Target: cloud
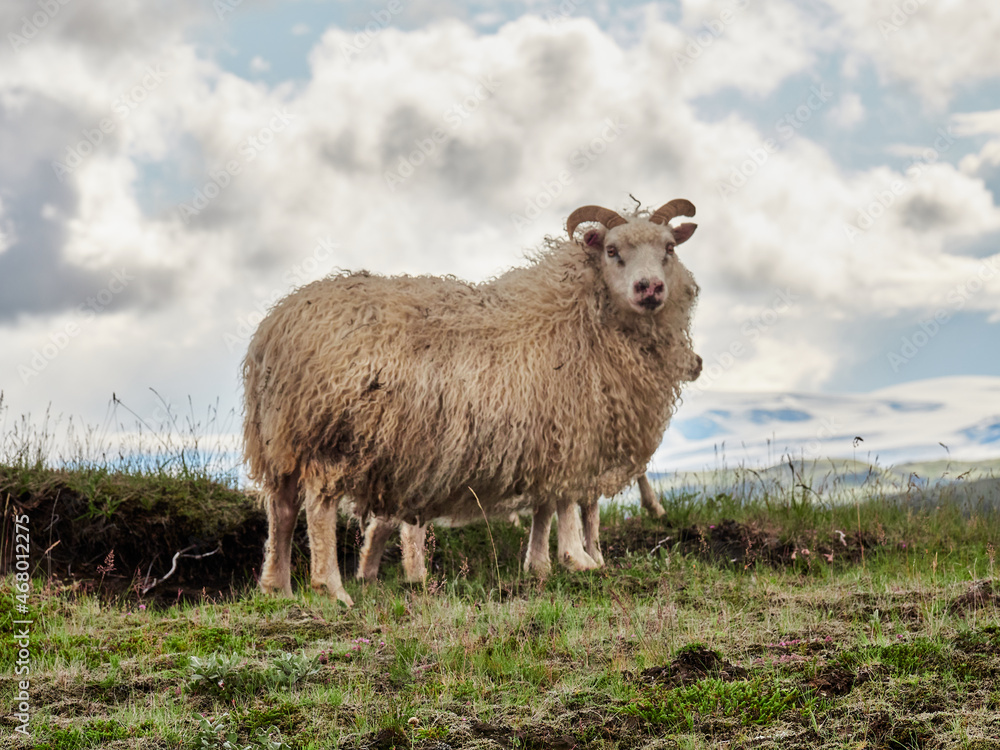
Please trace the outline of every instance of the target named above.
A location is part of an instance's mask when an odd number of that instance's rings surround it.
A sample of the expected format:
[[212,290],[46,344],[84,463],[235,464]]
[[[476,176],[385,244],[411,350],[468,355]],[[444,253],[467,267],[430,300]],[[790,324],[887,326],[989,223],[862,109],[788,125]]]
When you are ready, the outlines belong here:
[[995,41],[1000,33],[1000,5],[945,4],[915,0],[876,0],[833,0],[830,4],[838,13],[848,53],[873,62],[885,83],[902,82],[918,93],[927,105],[939,110],[945,107],[959,89],[1000,75],[1000,57],[995,52]]
[[[78,133],[82,118],[64,106],[38,95],[26,94],[17,105],[0,103],[0,193],[3,197],[4,252],[0,253],[0,325],[23,315],[42,315],[76,308],[104,288],[122,261],[122,255],[102,255],[87,263],[74,262],[70,248],[74,235],[74,223],[91,195],[75,181],[64,181],[52,166],[53,156]],[[121,290],[115,301],[120,308],[160,303],[169,293],[170,279],[162,275],[156,278],[146,278]],[[121,217],[115,217],[116,227]]]
[[982,179],[995,196],[1000,195],[1000,110],[958,113],[952,116],[953,129],[958,136],[988,136],[978,152],[969,154],[962,158],[959,165],[963,174]]
[[[695,340],[708,361],[742,346],[711,387],[830,388],[844,362],[860,357],[850,335],[863,320],[875,338],[884,320],[925,316],[999,255],[985,241],[1000,230],[1000,215],[987,181],[995,173],[996,113],[956,114],[951,135],[903,142],[871,164],[843,164],[840,140],[883,116],[881,91],[838,71],[840,57],[872,61],[885,79],[911,81],[923,99],[941,105],[947,75],[928,84],[906,76],[910,41],[938,12],[922,5],[884,50],[876,49],[877,16],[860,4],[838,3],[828,16],[791,4],[685,3],[677,24],[656,6],[646,7],[633,44],[588,17],[548,22],[537,16],[516,17],[488,34],[451,19],[400,29],[395,19],[367,30],[329,26],[309,53],[309,79],[270,86],[224,70],[186,37],[185,24],[217,22],[191,1],[158,32],[149,29],[161,11],[100,3],[86,8],[87,24],[109,23],[98,35],[64,44],[69,12],[0,68],[0,328],[23,362],[125,266],[133,277],[63,357],[24,386],[30,394],[65,385],[84,361],[99,362],[91,386],[146,378],[235,396],[237,365],[250,330],[277,295],[341,267],[391,273],[446,273],[482,281],[518,263],[578,205],[632,206],[631,193],[648,205],[683,196],[698,205],[699,232],[681,255],[703,286]],[[54,170],[104,119],[114,125],[67,175]],[[965,304],[988,317],[1000,314],[999,274]],[[959,68],[974,77],[990,75],[990,65],[973,55]],[[737,103],[721,114],[704,103],[723,90]],[[795,300],[770,323],[775,296],[783,292]],[[201,380],[186,373],[187,363],[205,361],[213,368]],[[155,371],[140,364],[155,349]],[[133,349],[114,354],[114,340]],[[269,50],[252,58],[261,69]]]
[[847,130],[852,129],[864,119],[866,112],[860,96],[853,92],[848,92],[841,97],[838,104],[830,111],[829,116],[832,121],[840,128]]

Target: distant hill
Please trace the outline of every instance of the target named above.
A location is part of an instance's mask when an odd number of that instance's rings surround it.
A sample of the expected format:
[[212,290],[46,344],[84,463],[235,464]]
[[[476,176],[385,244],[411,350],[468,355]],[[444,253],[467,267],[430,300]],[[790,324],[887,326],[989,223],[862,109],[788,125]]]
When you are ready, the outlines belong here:
[[655,472],[787,465],[786,457],[808,461],[829,457],[858,460],[861,466],[909,466],[920,475],[930,466],[941,472],[950,460],[955,468],[962,462],[992,461],[1000,474],[1000,377],[964,376],[915,381],[864,394],[833,394],[688,391],[650,467]]

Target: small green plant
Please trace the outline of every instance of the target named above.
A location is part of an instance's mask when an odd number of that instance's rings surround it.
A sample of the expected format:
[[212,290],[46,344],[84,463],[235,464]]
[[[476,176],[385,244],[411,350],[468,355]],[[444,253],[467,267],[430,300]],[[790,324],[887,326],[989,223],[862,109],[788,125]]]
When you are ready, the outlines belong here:
[[268,667],[265,678],[271,686],[289,688],[306,677],[316,674],[320,671],[318,657],[307,657],[304,652],[300,654],[285,653],[274,660]]
[[229,713],[224,713],[214,721],[203,715],[199,715],[199,726],[194,746],[198,750],[292,750],[289,745],[281,740],[280,732],[274,727],[258,729],[253,742],[249,744],[242,745],[238,743],[236,732],[229,725]]
[[[256,745],[263,750],[291,750],[291,746],[281,740],[279,729],[272,727],[266,729],[258,729],[255,738]],[[272,732],[274,732],[277,738],[272,738]]]
[[226,656],[216,652],[207,657],[203,658],[191,656],[189,660],[189,673],[188,683],[189,689],[213,692],[226,693],[234,687],[235,677],[242,658],[235,654]]
[[252,744],[238,745],[236,733],[228,725],[228,713],[224,713],[214,721],[203,715],[199,715],[199,726],[195,746],[199,750],[253,750]]
[[659,687],[644,690],[637,701],[623,707],[623,713],[637,717],[651,723],[692,731],[697,716],[716,715],[739,718],[744,725],[767,725],[774,721],[785,710],[793,707],[799,703],[801,695],[797,690],[780,688],[757,680],[744,682],[726,682],[709,678],[685,687],[670,689]]

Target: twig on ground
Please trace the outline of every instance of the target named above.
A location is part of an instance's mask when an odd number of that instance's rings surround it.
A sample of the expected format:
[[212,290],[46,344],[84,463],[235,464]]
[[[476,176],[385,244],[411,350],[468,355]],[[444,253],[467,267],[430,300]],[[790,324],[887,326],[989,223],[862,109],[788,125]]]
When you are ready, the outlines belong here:
[[[177,567],[177,563],[180,558],[201,559],[215,554],[221,551],[221,548],[217,548],[211,552],[194,555],[184,554],[194,548],[195,544],[175,553],[173,557],[170,570],[162,577],[155,580],[141,589],[141,594],[146,594],[156,586],[171,577],[176,571]],[[145,580],[148,581],[148,572]]]

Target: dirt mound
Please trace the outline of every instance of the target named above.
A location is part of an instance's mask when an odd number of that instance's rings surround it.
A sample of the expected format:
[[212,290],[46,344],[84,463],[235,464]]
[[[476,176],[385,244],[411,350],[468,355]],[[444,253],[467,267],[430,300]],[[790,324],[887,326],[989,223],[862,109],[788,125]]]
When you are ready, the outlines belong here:
[[[0,499],[7,507],[3,520],[5,538],[12,538],[15,516],[29,516],[32,572],[65,582],[83,591],[96,591],[108,596],[133,595],[148,601],[170,603],[178,600],[223,597],[253,583],[261,565],[267,528],[266,514],[248,495],[205,479],[149,478],[103,472],[36,471],[29,477],[8,467],[0,467]],[[345,528],[337,530],[341,560],[352,571],[357,553],[357,533]],[[304,519],[300,520],[294,539],[293,568],[304,569],[309,551]],[[9,570],[10,555],[4,554],[0,560],[0,573]],[[160,583],[142,594],[158,578]]]
[[850,692],[854,687],[858,686],[871,679],[871,674],[865,671],[853,672],[843,667],[831,666],[822,670],[805,682],[806,686],[813,689],[822,697],[843,696]]
[[822,556],[829,562],[835,561],[860,562],[864,550],[869,550],[878,546],[878,539],[868,534],[845,534],[837,532],[831,538],[817,541],[814,534],[809,542],[781,539],[777,532],[752,524],[744,524],[731,519],[724,519],[715,524],[697,524],[679,528],[652,528],[641,518],[632,518],[616,526],[601,528],[602,547],[606,561],[621,559],[636,551],[677,550],[683,554],[693,554],[710,561],[747,566],[759,562],[777,566],[798,565],[808,566]]
[[955,598],[950,606],[952,612],[959,613],[986,607],[1000,607],[1000,587],[991,579],[983,579],[972,583],[967,591]]
[[708,677],[729,681],[744,679],[748,674],[747,670],[723,660],[719,652],[700,645],[691,645],[680,650],[670,665],[650,667],[637,674],[625,671],[624,677],[628,680],[649,684],[658,684],[673,687],[685,686]]

